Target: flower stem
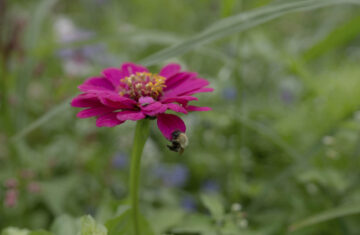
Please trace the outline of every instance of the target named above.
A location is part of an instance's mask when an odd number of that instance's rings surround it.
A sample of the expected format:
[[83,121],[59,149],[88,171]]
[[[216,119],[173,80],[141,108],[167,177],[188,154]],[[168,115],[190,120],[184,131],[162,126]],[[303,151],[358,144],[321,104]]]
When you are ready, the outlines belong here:
[[134,235],[140,235],[139,216],[139,205],[138,201],[139,197],[139,187],[140,167],[141,157],[145,143],[149,135],[150,120],[143,119],[138,121],[137,121],[134,138],[133,146],[131,154],[131,160],[130,179],[129,183],[130,191],[130,196],[131,210],[133,226],[134,231]]

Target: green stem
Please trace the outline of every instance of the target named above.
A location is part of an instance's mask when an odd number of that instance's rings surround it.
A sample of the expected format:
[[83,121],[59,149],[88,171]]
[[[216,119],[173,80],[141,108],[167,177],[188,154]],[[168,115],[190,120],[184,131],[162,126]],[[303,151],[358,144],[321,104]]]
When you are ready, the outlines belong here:
[[143,120],[137,121],[134,138],[133,147],[131,154],[131,159],[130,180],[129,184],[130,190],[130,197],[133,227],[134,229],[134,235],[140,235],[139,216],[139,185],[140,167],[141,157],[145,143],[149,135],[150,120],[144,119]]

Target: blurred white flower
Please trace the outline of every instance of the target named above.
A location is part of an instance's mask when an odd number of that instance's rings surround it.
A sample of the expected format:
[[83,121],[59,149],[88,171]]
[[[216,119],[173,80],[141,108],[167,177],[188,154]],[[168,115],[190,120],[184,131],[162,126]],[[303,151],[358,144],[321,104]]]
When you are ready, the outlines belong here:
[[71,58],[66,60],[63,62],[63,68],[66,74],[70,75],[71,76],[83,76],[89,74],[91,68],[90,64],[86,61],[78,60],[75,58]]
[[326,145],[333,145],[335,142],[335,138],[331,136],[324,136],[322,140],[323,144]]
[[235,212],[241,211],[242,207],[243,206],[239,203],[235,203],[231,205],[231,210]]
[[247,219],[243,219],[239,222],[239,226],[242,228],[247,228],[248,226],[248,220]]
[[59,17],[56,21],[55,19],[54,27],[55,33],[59,43],[67,43],[77,41],[85,40],[90,38],[95,35],[94,34],[94,33],[89,31],[78,29],[74,24],[72,20],[66,17]]
[[[56,35],[57,41],[61,44],[67,44],[73,42],[89,39],[89,38],[93,37],[94,33],[90,31],[83,30],[76,27],[72,20],[66,17],[59,17],[54,24],[54,30]],[[58,53],[63,60],[63,67],[65,74],[72,76],[82,76],[87,75],[90,71],[91,67],[89,62],[84,56],[82,52],[81,54],[77,48],[73,49],[68,49],[64,48],[66,49],[61,49]]]

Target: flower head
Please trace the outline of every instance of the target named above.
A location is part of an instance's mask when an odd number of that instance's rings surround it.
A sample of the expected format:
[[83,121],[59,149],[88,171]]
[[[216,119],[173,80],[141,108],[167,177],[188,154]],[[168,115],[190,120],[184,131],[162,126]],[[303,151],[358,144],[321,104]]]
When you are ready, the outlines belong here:
[[17,189],[10,189],[6,191],[4,202],[4,206],[10,208],[16,206],[16,205],[18,201],[18,195],[19,193]]
[[196,206],[196,201],[193,196],[189,195],[186,195],[186,196],[182,198],[181,202],[181,206],[184,210],[188,212],[192,212],[196,210],[197,204]]
[[169,64],[161,69],[159,74],[151,73],[145,67],[131,63],[125,63],[119,68],[109,68],[104,70],[101,76],[90,78],[78,87],[83,93],[79,95],[72,100],[71,105],[75,107],[85,108],[76,115],[81,118],[97,117],[96,125],[100,127],[104,126],[111,127],[119,125],[128,120],[135,121],[146,118],[157,118],[157,124],[161,132],[167,139],[171,140],[171,134],[177,130],[182,132],[186,132],[186,127],[183,121],[177,116],[173,114],[166,114],[167,110],[186,114],[190,111],[207,111],[211,108],[194,106],[188,104],[190,101],[199,100],[192,95],[202,92],[212,92],[213,88],[208,88],[209,82],[206,80],[198,77],[196,73],[185,71],[181,71],[181,67],[177,64]]

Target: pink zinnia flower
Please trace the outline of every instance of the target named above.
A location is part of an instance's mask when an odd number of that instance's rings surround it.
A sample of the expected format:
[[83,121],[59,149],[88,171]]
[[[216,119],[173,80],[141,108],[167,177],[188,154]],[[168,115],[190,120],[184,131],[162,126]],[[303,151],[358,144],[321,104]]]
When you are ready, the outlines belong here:
[[103,71],[101,76],[90,78],[77,88],[84,92],[72,100],[71,105],[75,107],[85,108],[76,115],[81,118],[97,117],[96,125],[100,127],[104,126],[111,127],[121,124],[127,120],[135,121],[146,118],[157,118],[157,124],[160,130],[165,137],[171,141],[173,131],[177,131],[186,132],[186,127],[183,121],[177,116],[173,114],[166,114],[167,109],[180,113],[186,114],[190,111],[207,111],[212,110],[208,107],[200,107],[187,104],[198,99],[192,95],[203,92],[212,92],[213,88],[208,88],[209,82],[206,80],[198,77],[197,73],[185,71],[181,71],[180,65],[176,64],[169,64],[162,68],[159,74],[150,73],[145,67],[131,63],[125,63],[119,68],[108,68]]
[[17,189],[10,189],[6,191],[5,199],[4,202],[4,206],[7,207],[12,207],[16,206],[18,199],[18,193],[19,193]]

